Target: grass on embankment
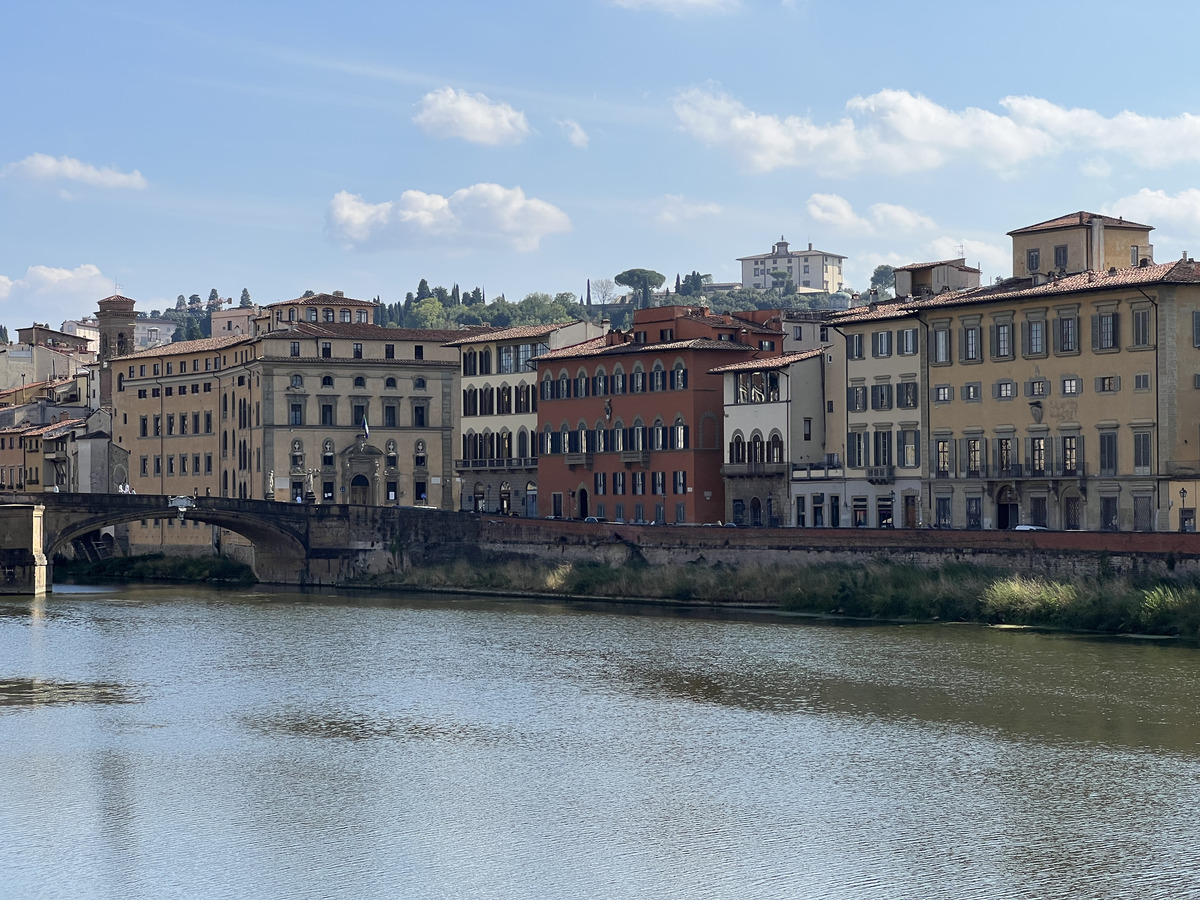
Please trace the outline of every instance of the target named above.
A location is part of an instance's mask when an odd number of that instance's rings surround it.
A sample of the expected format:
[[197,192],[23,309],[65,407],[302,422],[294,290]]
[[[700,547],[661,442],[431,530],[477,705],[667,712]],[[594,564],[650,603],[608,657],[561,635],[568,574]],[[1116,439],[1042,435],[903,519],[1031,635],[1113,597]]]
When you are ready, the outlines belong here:
[[197,583],[213,583],[232,586],[252,586],[256,580],[249,566],[224,557],[178,557],[154,554],[128,557],[117,557],[95,562],[55,559],[54,576],[56,581],[65,582],[98,579],[129,581],[151,581]]
[[803,567],[729,567],[695,564],[679,567],[632,565],[617,567],[593,563],[559,564],[519,560],[486,565],[462,562],[361,579],[356,584],[381,587],[396,585],[575,596],[777,606],[788,611],[867,618],[956,621],[1052,627],[1103,632],[1200,637],[1200,582],[1147,579],[1119,576],[1065,580],[1017,575],[1001,569],[953,563],[931,570],[879,560],[860,565],[826,564]]

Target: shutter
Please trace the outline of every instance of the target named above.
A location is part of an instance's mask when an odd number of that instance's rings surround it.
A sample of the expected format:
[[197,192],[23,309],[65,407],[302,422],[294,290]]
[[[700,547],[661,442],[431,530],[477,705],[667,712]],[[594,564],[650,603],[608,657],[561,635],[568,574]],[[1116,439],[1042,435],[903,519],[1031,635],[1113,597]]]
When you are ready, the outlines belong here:
[[938,458],[937,453],[937,439],[931,439],[930,444],[929,459],[931,460],[931,464],[935,467],[935,471],[933,473],[934,477],[936,477],[936,466]]
[[877,358],[879,355],[879,343],[880,333],[876,332],[871,332],[871,353],[873,358]]
[[1200,311],[1195,311],[1192,315],[1193,339],[1193,347],[1200,347]]
[[965,335],[966,328],[960,328],[958,332],[959,342],[959,360],[961,363],[965,359],[964,354],[966,346]]
[[1030,354],[1030,325],[1028,321],[1024,321],[1020,323],[1020,331],[1021,351],[1024,356]]
[[1052,346],[1055,353],[1061,352],[1061,319],[1057,318],[1051,320],[1051,326]]
[[989,444],[994,442],[990,439],[980,438],[980,454],[979,458],[980,472],[981,476],[988,475],[988,458]]
[[1119,375],[1114,378],[1114,391],[1120,391],[1121,387],[1121,378]]
[[[1063,440],[1061,436],[1056,436],[1051,439],[1050,445],[1052,449],[1051,454],[1051,459],[1063,459]],[[1047,462],[1048,468],[1051,468],[1051,462],[1049,458]],[[1065,473],[1058,472],[1060,475]]]
[[989,349],[991,358],[995,358],[999,356],[998,326],[994,324],[989,327]]
[[1098,394],[1101,390],[1102,386],[1102,378],[1098,376],[1094,378],[1094,389]]
[[[1024,450],[1023,461],[1028,468],[1032,463],[1032,438],[1026,437],[1024,440]],[[1029,474],[1027,470],[1026,474]]]
[[991,394],[993,399],[997,399],[999,396],[999,382],[994,382],[991,387]]
[[1100,317],[1097,315],[1091,315],[1091,328],[1092,350],[1100,349]]
[[1120,344],[1120,335],[1119,324],[1120,318],[1119,313],[1114,312],[1112,315],[1112,346],[1115,348],[1119,348]]
[[847,411],[855,411],[854,387],[847,387]]
[[914,450],[914,465],[919,467],[921,464],[920,441],[920,430],[914,430],[910,432]]
[[1045,458],[1044,462],[1046,474],[1051,475],[1054,471],[1054,461],[1057,457],[1054,447],[1054,442],[1052,438],[1045,441]]
[[953,443],[955,451],[955,465],[951,467],[956,477],[963,477],[967,463],[967,439],[956,439]]
[[681,449],[690,449],[690,426],[684,424],[682,433],[683,443]]

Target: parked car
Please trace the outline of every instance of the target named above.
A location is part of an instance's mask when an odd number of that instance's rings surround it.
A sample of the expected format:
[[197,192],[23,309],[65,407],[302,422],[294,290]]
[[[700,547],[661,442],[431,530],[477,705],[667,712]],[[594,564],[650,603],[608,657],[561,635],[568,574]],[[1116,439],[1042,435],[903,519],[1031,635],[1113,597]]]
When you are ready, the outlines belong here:
[[1015,525],[1012,530],[1017,531],[1048,531],[1051,530],[1044,526],[1029,524]]

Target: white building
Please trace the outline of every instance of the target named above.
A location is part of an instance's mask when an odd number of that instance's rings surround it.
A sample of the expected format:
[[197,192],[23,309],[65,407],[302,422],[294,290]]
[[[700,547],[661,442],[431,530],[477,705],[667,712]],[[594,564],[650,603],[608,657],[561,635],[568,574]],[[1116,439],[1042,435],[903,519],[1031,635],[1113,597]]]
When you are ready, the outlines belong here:
[[809,242],[807,250],[793,251],[782,237],[768,253],[739,258],[742,268],[742,287],[761,289],[776,287],[783,288],[789,280],[799,291],[823,291],[831,293],[843,289],[843,263],[845,256],[816,249]]

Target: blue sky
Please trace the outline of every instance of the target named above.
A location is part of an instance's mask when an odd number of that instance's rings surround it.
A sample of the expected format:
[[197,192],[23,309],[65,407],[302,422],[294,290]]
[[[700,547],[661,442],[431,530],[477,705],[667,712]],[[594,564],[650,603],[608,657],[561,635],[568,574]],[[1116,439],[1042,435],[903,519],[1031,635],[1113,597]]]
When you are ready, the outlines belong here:
[[959,244],[988,279],[1011,271],[1006,231],[1082,208],[1151,223],[1158,261],[1200,250],[1200,138],[1190,28],[1178,5],[1096,3],[916,4],[755,0],[589,0],[501,3],[68,3],[4,4],[0,20],[0,323],[14,327],[86,314],[117,285],[143,309],[168,307],[179,293],[237,297],[245,286],[258,303],[287,299],[309,289],[401,301],[421,277],[518,299],[532,291],[581,293],[587,281],[637,266],[675,275],[697,269],[721,281],[738,277],[737,257],[766,251],[779,236],[847,255],[848,285],[863,288],[876,264],[948,258]]

